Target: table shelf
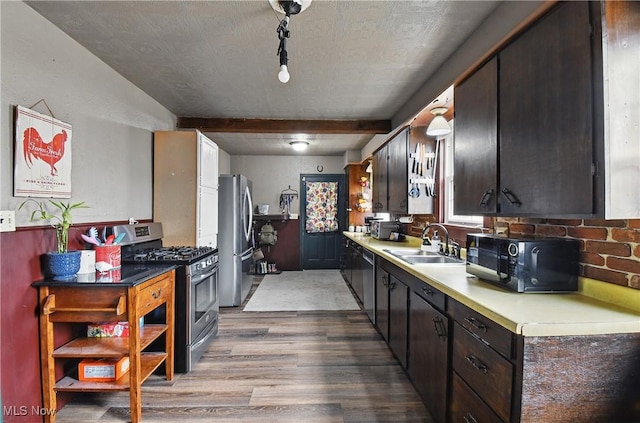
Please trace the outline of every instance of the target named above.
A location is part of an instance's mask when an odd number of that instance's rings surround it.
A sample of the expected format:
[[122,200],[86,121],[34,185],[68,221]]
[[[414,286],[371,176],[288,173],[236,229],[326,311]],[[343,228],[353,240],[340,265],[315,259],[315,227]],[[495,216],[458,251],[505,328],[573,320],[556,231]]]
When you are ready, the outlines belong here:
[[[56,349],[53,353],[53,358],[118,358],[129,354],[129,337],[81,337],[76,338]],[[167,331],[167,325],[157,324],[145,324],[140,331],[140,349],[143,350],[162,334]]]
[[[116,382],[88,382],[80,381],[76,378],[69,376],[65,377],[56,383],[55,390],[59,392],[92,392],[115,391],[127,391],[130,387],[130,380],[128,372],[120,377]],[[141,353],[141,383],[145,381],[159,366],[166,358],[168,354],[161,352],[155,352],[151,353]]]

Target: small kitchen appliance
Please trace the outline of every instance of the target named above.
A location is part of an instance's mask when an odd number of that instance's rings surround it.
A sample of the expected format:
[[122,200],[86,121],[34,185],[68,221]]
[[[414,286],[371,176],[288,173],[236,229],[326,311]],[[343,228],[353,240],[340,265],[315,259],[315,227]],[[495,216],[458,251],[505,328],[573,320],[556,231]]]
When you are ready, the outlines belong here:
[[579,241],[574,239],[533,237],[506,237],[489,234],[468,234],[467,239],[466,271],[484,280],[510,290],[522,293],[545,292],[563,292],[574,291],[578,290],[579,254]]
[[394,232],[399,232],[399,224],[393,221],[371,220],[371,236],[377,239],[386,240],[390,239],[391,233]]
[[[202,355],[218,331],[219,302],[218,297],[218,250],[208,246],[195,247],[187,246],[163,247],[162,242],[163,232],[161,223],[137,223],[139,224],[113,226],[112,231],[115,236],[122,234],[121,249],[122,264],[173,264],[177,266],[175,277],[175,325],[174,343],[175,347],[174,370],[178,373],[188,373]],[[165,308],[160,307],[145,317],[145,323],[165,322]]]

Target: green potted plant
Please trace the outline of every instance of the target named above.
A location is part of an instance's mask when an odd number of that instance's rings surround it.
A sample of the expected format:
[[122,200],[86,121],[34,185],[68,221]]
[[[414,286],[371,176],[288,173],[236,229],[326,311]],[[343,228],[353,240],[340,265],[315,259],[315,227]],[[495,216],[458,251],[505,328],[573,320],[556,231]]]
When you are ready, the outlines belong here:
[[48,201],[56,210],[50,212],[46,207],[44,202],[40,202],[33,199],[29,199],[20,204],[18,210],[20,210],[28,203],[33,203],[38,207],[31,212],[30,221],[47,221],[56,231],[57,250],[45,254],[42,270],[46,277],[56,280],[67,280],[72,279],[76,275],[80,268],[81,251],[68,251],[69,229],[73,222],[71,212],[75,209],[88,207],[82,202],[75,203],[50,200]]

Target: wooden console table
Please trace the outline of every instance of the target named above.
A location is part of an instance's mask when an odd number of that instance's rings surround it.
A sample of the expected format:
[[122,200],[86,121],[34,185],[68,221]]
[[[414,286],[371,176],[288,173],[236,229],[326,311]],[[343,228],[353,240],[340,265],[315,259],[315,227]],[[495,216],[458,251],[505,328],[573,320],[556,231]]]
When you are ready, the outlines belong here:
[[[57,406],[56,392],[79,392],[130,391],[131,423],[138,423],[141,419],[141,385],[161,363],[165,363],[167,381],[172,380],[174,371],[174,295],[175,271],[173,266],[159,266],[144,273],[145,277],[124,279],[116,282],[94,283],[42,281],[32,284],[38,288],[41,362],[44,409],[55,410]],[[55,360],[73,360],[77,362],[84,358],[119,358],[129,356],[129,371],[115,382],[80,382],[74,373],[56,381]],[[127,321],[129,328],[129,337],[96,338],[83,336],[74,339],[58,348],[54,346],[54,323],[81,323]],[[140,327],[140,317],[166,303],[166,324],[145,324]],[[165,350],[160,352],[145,351],[150,343],[165,333]],[[55,423],[55,413],[51,412],[45,415],[45,422]]]

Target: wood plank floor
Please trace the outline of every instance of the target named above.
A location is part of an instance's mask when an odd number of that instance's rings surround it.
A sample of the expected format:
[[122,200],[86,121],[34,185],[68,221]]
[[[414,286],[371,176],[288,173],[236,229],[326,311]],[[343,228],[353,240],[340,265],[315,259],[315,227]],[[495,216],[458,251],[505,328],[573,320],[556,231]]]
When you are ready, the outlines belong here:
[[[420,398],[384,342],[369,321],[364,311],[294,312],[245,312],[240,307],[221,309],[219,336],[189,374],[177,374],[172,383],[153,375],[142,387],[143,422],[174,422],[186,420],[200,422],[276,422],[280,423],[433,422]],[[79,394],[57,413],[57,423],[130,422],[128,392],[119,393]],[[249,298],[262,279],[256,277]]]

